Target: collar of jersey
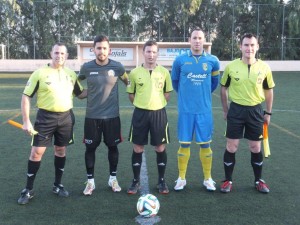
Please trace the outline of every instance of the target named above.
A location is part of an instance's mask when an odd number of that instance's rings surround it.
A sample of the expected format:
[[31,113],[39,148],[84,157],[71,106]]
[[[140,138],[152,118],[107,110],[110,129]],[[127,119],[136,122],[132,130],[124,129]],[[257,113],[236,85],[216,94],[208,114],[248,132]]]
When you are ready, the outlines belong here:
[[[202,54],[199,56],[206,56],[208,54],[203,50]],[[193,56],[192,51],[189,51],[188,54],[189,57],[192,57]]]

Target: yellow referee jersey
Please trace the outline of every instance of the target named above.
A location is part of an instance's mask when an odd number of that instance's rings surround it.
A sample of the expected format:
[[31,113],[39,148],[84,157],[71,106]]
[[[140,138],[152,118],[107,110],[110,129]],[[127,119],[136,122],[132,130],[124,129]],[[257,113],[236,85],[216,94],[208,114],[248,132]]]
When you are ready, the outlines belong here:
[[77,76],[75,72],[67,68],[55,69],[47,65],[35,71],[30,77],[24,90],[23,94],[24,94],[32,98],[36,92],[37,96],[37,104],[36,104],[38,108],[53,112],[63,112],[67,111],[73,107],[73,92],[76,96],[81,93],[83,89],[81,85],[77,81]]
[[228,64],[225,69],[220,82],[222,86],[228,87],[229,98],[231,101],[241,105],[250,106],[257,105],[261,103],[265,100],[264,89],[272,89],[275,85],[270,67],[264,62],[258,59],[255,64],[250,65],[246,64],[240,59],[236,59]]
[[169,71],[165,68],[159,65],[158,65],[152,70],[151,75],[148,69],[146,69],[142,66],[136,68],[131,71],[129,75],[129,84],[127,87],[127,93],[135,94],[133,105],[139,108],[143,109],[152,110],[156,110],[164,108],[166,106],[167,102],[163,93],[170,92],[173,90],[171,79]]

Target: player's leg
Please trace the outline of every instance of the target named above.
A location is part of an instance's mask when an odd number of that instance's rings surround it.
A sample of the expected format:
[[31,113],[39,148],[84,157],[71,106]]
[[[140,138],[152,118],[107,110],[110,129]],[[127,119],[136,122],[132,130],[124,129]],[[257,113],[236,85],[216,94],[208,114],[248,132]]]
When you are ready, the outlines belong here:
[[64,189],[64,187],[61,182],[62,176],[63,176],[66,159],[66,147],[64,146],[60,147],[55,145],[54,148],[55,154],[54,158],[55,176],[55,180],[53,186],[53,193],[54,193],[61,197],[68,197],[69,195],[68,191]]
[[177,153],[178,164],[179,178],[183,180],[187,179],[186,178],[186,174],[189,160],[190,156],[190,144],[185,144],[181,143]]
[[19,204],[23,205],[28,203],[30,199],[34,197],[33,185],[35,180],[36,175],[40,167],[42,155],[43,155],[46,149],[46,147],[37,147],[33,146],[31,150],[31,153],[28,161],[27,172],[27,181],[26,186],[21,192],[21,194],[18,200],[18,204]]
[[30,199],[34,197],[33,187],[36,175],[40,167],[42,157],[45,151],[47,146],[51,145],[53,132],[56,126],[56,120],[54,120],[50,113],[44,110],[38,110],[35,123],[33,128],[40,133],[46,136],[51,137],[46,139],[42,137],[37,135],[33,136],[32,143],[32,147],[28,162],[27,171],[27,181],[25,189],[22,190],[20,198],[18,199],[18,203],[22,205],[28,203]]
[[190,144],[193,138],[194,128],[194,119],[195,119],[194,115],[190,114],[183,113],[179,113],[178,118],[177,133],[178,131],[178,139],[180,143],[180,146],[177,152],[178,168],[179,173],[174,190],[178,191],[183,190],[186,185],[186,175],[188,164],[190,157]]
[[148,144],[148,140],[149,126],[148,117],[149,111],[136,108],[135,108],[133,113],[131,126],[130,129],[129,136],[128,140],[133,143],[133,150],[131,159],[132,169],[134,177],[130,186],[127,191],[128,194],[136,194],[140,187],[140,174],[142,162],[142,156],[144,149],[144,145]]
[[224,193],[229,193],[232,189],[232,176],[235,164],[235,154],[238,149],[239,143],[239,139],[243,138],[245,118],[247,117],[247,112],[244,107],[234,103],[231,103],[230,106],[227,116],[227,121],[226,132],[227,142],[223,157],[224,170],[225,174],[225,179],[221,187],[220,191]]
[[121,187],[119,185],[117,178],[117,169],[119,157],[119,151],[117,145],[122,141],[121,132],[121,126],[120,119],[121,118],[117,117],[115,118],[105,119],[104,122],[103,134],[104,138],[104,142],[108,148],[108,154],[109,168],[110,176],[108,181],[108,185],[111,187],[113,192],[119,192],[121,191]]
[[127,191],[128,194],[136,194],[137,192],[140,188],[140,176],[142,161],[142,157],[144,149],[144,145],[140,145],[134,144],[133,146],[133,150],[131,160],[133,175],[134,176],[131,184]]
[[214,191],[216,190],[215,183],[212,178],[211,174],[212,164],[212,151],[209,143],[205,144],[200,144],[200,148],[199,155],[202,166],[204,177],[204,179],[203,184],[208,191]]
[[56,129],[54,133],[54,147],[55,155],[54,159],[55,175],[55,179],[53,187],[53,193],[54,193],[61,197],[68,197],[69,195],[68,191],[64,189],[64,187],[61,182],[62,176],[63,176],[66,159],[66,146],[74,143],[73,136],[73,127],[75,122],[75,118],[72,110],[67,111],[69,112],[56,113],[52,116],[56,119]]
[[159,193],[164,194],[170,193],[169,192],[169,190],[165,180],[165,174],[167,163],[167,153],[165,144],[169,143],[170,140],[169,133],[168,121],[166,112],[165,108],[155,111],[151,111],[150,122],[150,132],[151,140],[150,142],[152,146],[155,146],[157,167],[158,169],[158,185],[157,185]]
[[262,193],[267,193],[270,191],[269,188],[265,182],[262,178],[263,160],[263,156],[261,150],[261,141],[263,138],[263,125],[264,121],[263,114],[263,109],[261,105],[259,105],[249,108],[249,116],[246,124],[245,131],[245,136],[248,140],[249,148],[251,152],[251,164],[253,169],[255,180],[255,186],[258,191]]
[[185,144],[181,143],[177,153],[178,167],[179,175],[177,180],[176,181],[176,185],[174,186],[174,190],[178,191],[183,190],[186,185],[186,175],[188,164],[190,157],[190,144]]
[[102,120],[91,119],[89,118],[85,118],[84,131],[84,141],[86,149],[85,152],[85,162],[87,177],[86,185],[84,190],[83,193],[85,195],[91,195],[94,189],[95,189],[94,172],[95,163],[96,159],[96,150],[99,145],[101,141],[102,129]]
[[214,191],[216,190],[215,183],[213,180],[211,175],[212,163],[213,156],[212,155],[212,151],[210,147],[210,143],[212,139],[213,127],[213,123],[212,112],[207,112],[209,113],[195,115],[195,137],[196,143],[200,145],[199,154],[200,161],[201,163],[204,176],[204,179],[203,184],[208,191]]
[[261,145],[261,141],[249,141],[249,145],[251,153],[251,164],[253,169],[255,180],[255,187],[259,192],[264,193],[269,193],[270,190],[268,186],[262,178],[263,160],[263,155],[261,151],[260,152]]
[[235,164],[235,152],[237,151],[239,143],[239,139],[231,139],[227,138],[227,142],[223,157],[223,162],[225,175],[225,179],[220,189],[221,192],[226,193],[230,192],[232,189],[232,176]]

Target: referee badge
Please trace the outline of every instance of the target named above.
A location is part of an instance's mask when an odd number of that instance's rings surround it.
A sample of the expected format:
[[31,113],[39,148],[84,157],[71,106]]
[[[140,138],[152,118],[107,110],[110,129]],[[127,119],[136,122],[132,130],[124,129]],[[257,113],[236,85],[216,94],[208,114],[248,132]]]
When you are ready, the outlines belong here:
[[207,63],[202,63],[202,67],[204,71],[207,71],[208,67]]

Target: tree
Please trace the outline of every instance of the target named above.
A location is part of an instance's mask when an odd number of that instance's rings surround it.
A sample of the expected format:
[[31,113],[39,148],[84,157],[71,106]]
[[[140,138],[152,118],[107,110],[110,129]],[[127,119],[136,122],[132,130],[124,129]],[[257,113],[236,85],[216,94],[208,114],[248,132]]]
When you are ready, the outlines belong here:
[[300,27],[299,29],[300,23],[300,1],[298,0],[290,0],[287,5],[286,7],[287,19],[285,20],[286,30],[284,30],[284,44],[285,48],[284,55],[284,59],[293,60],[299,60],[300,58]]
[[194,27],[201,27],[206,33],[207,41],[213,42],[212,53],[216,55],[222,60],[229,60],[240,56],[239,46],[239,38],[246,32],[256,33],[260,39],[260,46],[259,57],[265,59],[300,59],[299,37],[300,28],[300,0],[291,0],[287,1],[282,0],[145,0],[20,0],[0,0],[0,34],[1,42],[7,46],[7,58],[29,58],[44,59],[49,57],[50,47],[56,42],[64,42],[68,47],[71,59],[77,56],[76,40],[92,40],[97,35],[101,33],[108,35],[111,41],[141,41],[152,39],[159,41],[186,41],[189,33]]

